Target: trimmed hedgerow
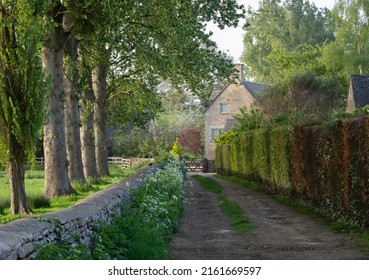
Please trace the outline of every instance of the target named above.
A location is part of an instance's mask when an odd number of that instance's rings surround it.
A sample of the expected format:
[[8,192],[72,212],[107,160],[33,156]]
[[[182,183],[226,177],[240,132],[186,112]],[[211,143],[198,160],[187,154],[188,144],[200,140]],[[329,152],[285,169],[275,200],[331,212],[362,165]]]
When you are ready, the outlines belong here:
[[238,137],[232,141],[230,145],[225,145],[217,147],[217,164],[219,173],[225,175],[233,175],[258,182],[264,183],[264,187],[271,187],[279,193],[300,199],[307,199],[320,206],[325,207],[332,213],[343,213],[350,216],[358,226],[369,226],[369,116],[359,118],[345,119],[317,126],[309,126],[292,128],[285,126],[270,128],[265,128],[239,133]]
[[289,158],[289,143],[290,127],[278,127],[270,130],[270,180],[273,186],[274,187],[278,187],[285,193],[289,194],[291,190],[291,183],[289,171],[290,167]]

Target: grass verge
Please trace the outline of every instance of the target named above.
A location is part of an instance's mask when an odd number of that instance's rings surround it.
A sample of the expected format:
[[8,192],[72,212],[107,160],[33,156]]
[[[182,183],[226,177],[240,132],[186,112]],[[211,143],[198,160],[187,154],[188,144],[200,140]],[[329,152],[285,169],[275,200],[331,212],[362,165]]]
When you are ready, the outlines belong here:
[[57,211],[64,209],[73,205],[78,201],[98,191],[105,189],[111,185],[127,178],[135,173],[142,166],[138,166],[127,170],[124,170],[118,166],[110,164],[109,169],[111,176],[97,179],[89,178],[87,180],[87,185],[83,185],[75,182],[71,183],[77,193],[69,196],[58,197],[50,199],[44,196],[44,171],[37,169],[26,170],[25,177],[25,181],[27,197],[33,212],[33,215],[10,215],[10,198],[8,177],[5,171],[0,171],[0,225],[24,217],[30,217]]
[[242,234],[251,234],[251,230],[256,226],[251,224],[245,216],[243,210],[238,204],[227,199],[227,196],[221,195],[223,188],[217,181],[208,177],[204,177],[200,175],[195,175],[191,177],[199,182],[202,187],[207,191],[217,194],[217,200],[221,201],[220,207],[222,211],[228,218],[229,224],[238,232]]

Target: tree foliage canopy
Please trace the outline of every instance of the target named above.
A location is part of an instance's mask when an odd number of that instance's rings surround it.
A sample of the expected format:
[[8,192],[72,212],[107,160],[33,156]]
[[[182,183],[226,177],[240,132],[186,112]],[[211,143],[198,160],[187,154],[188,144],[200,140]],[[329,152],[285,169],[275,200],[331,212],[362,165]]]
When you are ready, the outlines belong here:
[[[46,82],[43,76],[39,54],[44,37],[43,20],[43,1],[35,0],[3,1],[0,4],[0,104],[1,108],[0,113],[0,140],[5,147],[9,146],[12,136],[21,145],[24,153],[33,152],[40,130],[44,120],[44,112],[46,96]],[[13,156],[8,153],[2,153],[9,157]]]
[[330,41],[334,39],[329,19],[329,10],[325,9],[319,9],[308,1],[300,0],[288,0],[283,2],[283,4],[276,0],[264,0],[260,2],[259,9],[256,11],[250,8],[247,12],[247,19],[244,28],[245,32],[244,39],[244,51],[241,59],[245,63],[247,76],[254,78],[259,81],[270,83],[282,77],[284,78],[288,76],[297,69],[303,68],[311,68],[305,70],[310,70],[321,67],[310,62],[318,54],[316,45],[321,45],[326,41]]
[[368,41],[369,33],[369,5],[367,1],[359,0],[338,0],[333,10],[332,16],[334,20],[336,32],[335,33],[336,41],[327,45],[325,49],[325,55],[327,64],[335,71],[342,71],[347,75],[355,73],[361,74],[369,72],[369,45]]

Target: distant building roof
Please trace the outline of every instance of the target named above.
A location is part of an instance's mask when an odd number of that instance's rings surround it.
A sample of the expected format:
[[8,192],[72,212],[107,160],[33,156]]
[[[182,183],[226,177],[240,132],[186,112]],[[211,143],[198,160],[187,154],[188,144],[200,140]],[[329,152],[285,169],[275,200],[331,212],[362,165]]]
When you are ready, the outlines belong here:
[[[257,94],[260,93],[264,93],[268,87],[270,85],[258,83],[247,81],[243,81],[242,84],[250,93],[252,96],[252,97],[256,99]],[[208,110],[215,101],[225,90],[230,84],[231,83],[227,84],[221,92],[213,92],[210,99],[210,103],[205,110],[205,112]]]
[[254,99],[258,93],[264,93],[266,90],[268,86],[269,85],[264,84],[247,81],[244,81],[243,83],[244,87],[253,95]]
[[369,104],[369,75],[351,75],[351,79],[352,89],[355,106],[356,107],[363,107]]

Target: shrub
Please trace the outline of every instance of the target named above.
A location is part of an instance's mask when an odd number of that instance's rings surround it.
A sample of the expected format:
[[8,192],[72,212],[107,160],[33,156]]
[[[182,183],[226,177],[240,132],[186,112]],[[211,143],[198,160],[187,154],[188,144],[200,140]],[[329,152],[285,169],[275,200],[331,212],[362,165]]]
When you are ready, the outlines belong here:
[[178,138],[173,144],[172,148],[170,152],[172,155],[176,156],[181,157],[182,153],[182,148],[180,144]]
[[40,193],[36,194],[33,193],[27,196],[29,201],[30,207],[34,209],[39,208],[48,208],[51,206],[50,201],[45,195]]
[[254,107],[250,108],[248,108],[242,107],[239,114],[235,116],[235,118],[238,122],[238,123],[234,129],[237,131],[245,131],[257,129],[261,127],[263,123],[264,118],[264,114],[258,109]]

